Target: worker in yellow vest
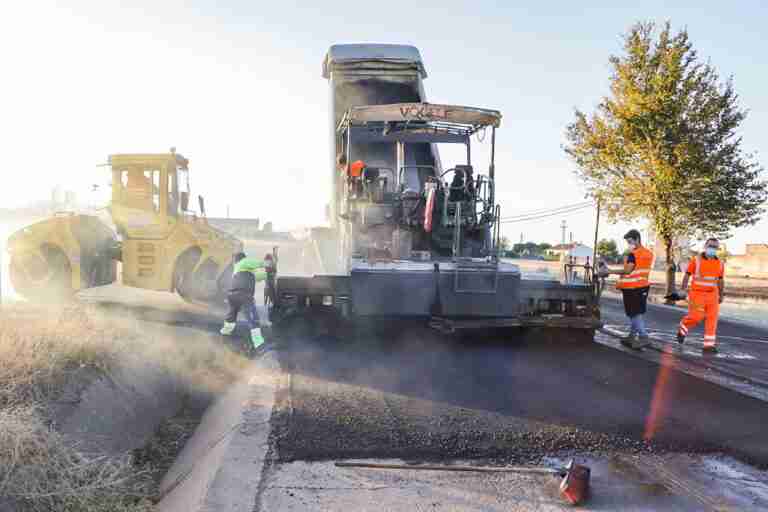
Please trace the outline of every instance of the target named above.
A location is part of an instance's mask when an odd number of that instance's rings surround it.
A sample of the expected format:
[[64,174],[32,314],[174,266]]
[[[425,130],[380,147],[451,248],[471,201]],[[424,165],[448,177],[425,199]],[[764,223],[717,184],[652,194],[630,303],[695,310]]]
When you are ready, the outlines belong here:
[[225,336],[230,336],[234,333],[239,312],[242,310],[245,314],[248,321],[253,349],[257,349],[264,342],[261,332],[258,314],[256,309],[254,296],[256,283],[267,279],[268,265],[272,263],[270,254],[268,261],[247,257],[245,253],[239,252],[233,256],[233,277],[227,298],[229,305],[229,310],[220,333]]
[[682,319],[678,330],[677,339],[679,343],[683,343],[690,329],[694,328],[703,319],[705,323],[704,330],[703,353],[717,353],[716,331],[719,314],[719,305],[723,302],[724,292],[724,263],[716,256],[719,249],[719,241],[715,238],[710,238],[705,243],[704,252],[691,259],[681,285],[682,292],[686,291],[690,280],[690,291],[688,295],[689,311]]
[[646,312],[648,295],[650,287],[649,277],[654,258],[653,252],[642,245],[639,230],[632,229],[623,236],[630,250],[628,254],[624,257],[623,268],[619,270],[605,270],[600,274],[603,276],[611,274],[618,275],[617,289],[621,290],[626,315],[630,321],[630,327],[629,334],[621,339],[622,344],[634,349],[640,349],[649,344],[648,336],[643,317]]

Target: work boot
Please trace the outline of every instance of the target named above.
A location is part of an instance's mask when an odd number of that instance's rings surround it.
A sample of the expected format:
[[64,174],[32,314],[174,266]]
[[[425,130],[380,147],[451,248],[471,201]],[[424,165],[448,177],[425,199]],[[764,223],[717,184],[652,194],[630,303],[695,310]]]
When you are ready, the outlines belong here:
[[620,343],[624,346],[630,348],[632,348],[636,338],[634,334],[631,333],[627,335],[620,338]]
[[220,330],[220,334],[225,336],[229,336],[232,335],[235,329],[236,325],[236,323],[225,322],[223,326]]
[[704,346],[702,349],[702,353],[705,354],[714,354],[718,353],[718,350],[716,346],[712,345],[707,345],[709,346]]
[[264,342],[264,339],[261,333],[261,328],[255,328],[251,330],[251,341],[253,350],[257,350]]
[[632,342],[631,347],[636,350],[641,349],[650,345],[650,339],[648,335],[639,335],[636,340]]
[[678,331],[676,337],[676,341],[680,344],[682,345],[685,341],[685,336],[682,332]]

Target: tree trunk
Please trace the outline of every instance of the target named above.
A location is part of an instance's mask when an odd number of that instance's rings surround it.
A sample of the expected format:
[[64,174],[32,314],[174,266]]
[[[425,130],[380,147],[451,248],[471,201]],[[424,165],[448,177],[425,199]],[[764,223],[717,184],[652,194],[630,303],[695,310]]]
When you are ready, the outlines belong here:
[[[673,294],[676,290],[676,267],[673,255],[673,247],[672,249],[673,242],[672,237],[667,236],[663,237],[666,256],[666,295]],[[667,303],[674,304],[670,301],[667,301]]]

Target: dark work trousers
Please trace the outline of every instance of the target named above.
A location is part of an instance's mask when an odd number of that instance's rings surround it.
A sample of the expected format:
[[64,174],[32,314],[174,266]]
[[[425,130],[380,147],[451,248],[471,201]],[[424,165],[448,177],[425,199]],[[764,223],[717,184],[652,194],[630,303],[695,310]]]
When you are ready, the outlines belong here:
[[625,315],[631,318],[637,315],[645,315],[647,308],[647,302],[649,291],[649,287],[643,287],[645,288],[623,289],[622,291],[624,308],[625,308]]
[[259,320],[255,304],[253,295],[246,292],[238,291],[233,291],[228,294],[229,311],[226,317],[226,322],[231,323],[236,323],[238,314],[242,310],[245,314],[251,330],[259,326]]
[[275,305],[276,296],[275,289],[276,291],[275,280],[275,272],[268,272],[267,275],[265,285],[265,306],[267,303],[267,299],[271,305]]
[[649,291],[649,287],[629,289],[622,289],[624,307],[626,315],[630,320],[630,335],[638,335],[642,337],[647,337],[647,331],[645,325],[644,318],[647,308],[647,302]]

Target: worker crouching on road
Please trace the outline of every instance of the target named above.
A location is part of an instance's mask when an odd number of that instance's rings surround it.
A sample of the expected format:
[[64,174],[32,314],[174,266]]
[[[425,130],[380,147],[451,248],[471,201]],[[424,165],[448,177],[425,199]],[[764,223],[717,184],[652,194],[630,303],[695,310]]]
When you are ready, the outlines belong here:
[[689,331],[704,319],[705,324],[704,328],[705,332],[702,352],[717,353],[716,331],[719,313],[719,305],[723,302],[724,292],[724,263],[716,256],[719,249],[719,241],[715,238],[711,238],[706,241],[704,251],[690,261],[681,286],[683,292],[687,291],[689,280],[691,280],[690,292],[688,296],[689,308],[688,314],[682,318],[676,340],[682,344]]
[[233,261],[234,265],[232,282],[228,296],[229,310],[220,334],[227,336],[231,335],[235,330],[238,313],[243,309],[249,325],[252,341],[261,340],[261,335],[259,327],[259,321],[254,298],[256,282],[264,281],[267,276],[265,261],[246,257],[245,253],[240,252],[234,255]]
[[630,253],[624,257],[624,268],[620,270],[603,270],[601,275],[615,274],[619,276],[617,287],[622,293],[626,316],[630,319],[630,330],[628,335],[621,339],[621,343],[634,349],[639,349],[649,344],[648,336],[644,322],[650,285],[649,278],[654,256],[652,251],[642,246],[640,233],[633,228],[625,234],[624,238],[630,249]]

